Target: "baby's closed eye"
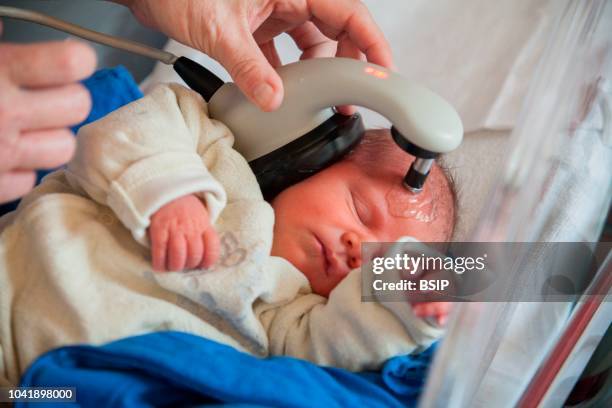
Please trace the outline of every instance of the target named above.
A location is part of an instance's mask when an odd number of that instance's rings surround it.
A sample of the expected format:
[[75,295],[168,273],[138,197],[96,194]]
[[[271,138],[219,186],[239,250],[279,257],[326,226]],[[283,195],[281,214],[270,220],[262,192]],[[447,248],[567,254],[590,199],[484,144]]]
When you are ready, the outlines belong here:
[[363,201],[359,195],[354,192],[351,193],[353,209],[357,218],[363,225],[367,225],[371,224],[371,220],[372,216],[370,209],[367,204]]

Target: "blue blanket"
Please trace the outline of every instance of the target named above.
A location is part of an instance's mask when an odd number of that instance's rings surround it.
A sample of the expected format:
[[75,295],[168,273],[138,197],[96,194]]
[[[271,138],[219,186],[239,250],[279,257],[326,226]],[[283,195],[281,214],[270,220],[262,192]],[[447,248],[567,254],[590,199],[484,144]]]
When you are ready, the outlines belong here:
[[[339,369],[320,367],[304,361],[283,357],[259,359],[203,338],[179,332],[161,332],[125,339],[101,347],[83,346],[64,347],[50,352],[36,360],[22,378],[22,386],[76,386],[77,400],[83,406],[116,406],[120,407],[161,406],[177,406],[219,403],[249,405],[310,407],[355,406],[414,406],[422,388],[434,347],[416,356],[401,356],[388,361],[381,372],[354,373]],[[142,96],[128,72],[122,67],[98,72],[84,83],[92,94],[93,108],[87,120],[74,130]],[[15,406],[27,406],[23,402]]]
[[[353,373],[342,369],[318,366],[302,360],[286,357],[257,358],[201,337],[179,332],[159,332],[120,340],[101,347],[85,346],[73,346],[60,348],[43,355],[32,364],[22,378],[21,386],[76,387],[77,402],[82,406],[103,407],[190,406],[204,404],[231,404],[235,406],[330,407],[338,406],[397,407],[414,406],[425,381],[426,374],[435,346],[416,356],[402,356],[389,360],[380,372]],[[17,407],[29,406],[21,402]],[[74,407],[68,402],[65,407]]]

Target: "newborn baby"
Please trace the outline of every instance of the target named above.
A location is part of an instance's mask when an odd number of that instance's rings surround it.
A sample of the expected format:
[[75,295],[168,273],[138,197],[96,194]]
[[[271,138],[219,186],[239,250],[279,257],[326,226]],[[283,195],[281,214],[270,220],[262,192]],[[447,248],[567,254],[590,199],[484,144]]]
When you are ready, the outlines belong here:
[[[439,166],[434,166],[423,192],[417,195],[410,193],[400,184],[413,158],[395,144],[387,130],[369,130],[355,150],[343,160],[280,193],[271,203],[275,214],[273,244],[271,254],[287,259],[307,277],[313,292],[327,298],[333,289],[351,270],[361,266],[361,242],[393,242],[402,236],[409,235],[424,242],[444,242],[451,238],[454,222],[454,194],[448,179]],[[150,230],[153,266],[157,270],[179,270],[213,266],[219,255],[219,241],[203,201],[193,195],[179,198],[163,207],[153,215]],[[436,310],[430,306],[422,309]]]
[[[400,304],[403,309],[374,302],[361,302],[360,243],[366,241],[393,241],[406,234],[423,241],[449,240],[454,222],[452,189],[442,170],[435,166],[423,193],[414,196],[400,186],[410,160],[383,131],[370,132],[352,154],[340,162],[280,193],[271,204],[266,203],[247,162],[232,148],[233,137],[226,127],[208,117],[205,103],[196,93],[176,85],[160,86],[149,95],[80,130],[76,155],[66,170],[54,173],[23,200],[13,220],[0,237],[0,377],[13,385],[35,357],[52,348],[72,343],[99,343],[156,330],[178,330],[197,334],[257,355],[287,355],[353,370],[376,369],[391,357],[421,350],[441,335],[441,329],[421,319],[410,304]],[[441,314],[428,306],[423,315]]]

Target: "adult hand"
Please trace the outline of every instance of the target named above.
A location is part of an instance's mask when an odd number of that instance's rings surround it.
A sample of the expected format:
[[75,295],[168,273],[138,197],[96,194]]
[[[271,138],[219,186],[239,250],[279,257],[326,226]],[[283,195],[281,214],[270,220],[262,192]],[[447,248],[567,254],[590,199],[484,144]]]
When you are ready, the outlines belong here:
[[267,112],[279,108],[283,95],[283,86],[280,78],[273,68],[281,64],[274,45],[274,37],[286,31],[303,52],[302,59],[306,58],[335,56],[362,59],[387,67],[393,66],[390,47],[365,6],[358,0],[125,0],[113,0],[130,7],[138,19],[144,24],[160,30],[174,39],[202,51],[220,62],[228,71],[241,90],[255,103]]
[[75,82],[88,76],[93,72],[96,64],[95,54],[90,47],[75,41],[66,41],[23,45],[0,43],[0,203],[20,197],[33,188],[36,178],[35,169],[56,167],[68,161],[73,154],[75,142],[73,136],[67,127],[80,122],[88,115],[91,103],[89,94],[85,88]]

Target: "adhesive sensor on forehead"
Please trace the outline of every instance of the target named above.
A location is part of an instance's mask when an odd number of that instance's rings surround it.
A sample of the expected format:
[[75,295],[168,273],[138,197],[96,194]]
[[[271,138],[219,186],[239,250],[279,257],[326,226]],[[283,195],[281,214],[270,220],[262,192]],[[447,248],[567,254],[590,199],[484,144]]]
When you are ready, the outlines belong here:
[[277,69],[284,85],[284,98],[281,106],[276,112],[263,112],[246,98],[234,83],[225,83],[205,68],[191,60],[137,43],[97,32],[39,13],[18,8],[0,6],[0,16],[14,18],[48,26],[96,42],[154,59],[172,66],[182,79],[207,101],[211,117],[225,123],[234,134],[236,149],[245,156],[254,172],[266,198],[272,198],[279,192],[338,161],[358,143],[365,131],[360,115],[346,116],[336,113],[332,107],[343,105],[358,105],[380,113],[393,124],[391,131],[393,139],[403,149],[416,157],[403,181],[404,186],[414,192],[421,192],[436,156],[456,149],[462,141],[463,129],[459,116],[449,103],[431,91],[379,66],[355,60],[342,58],[325,58],[300,61]]

